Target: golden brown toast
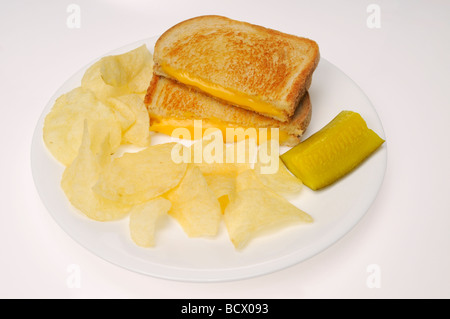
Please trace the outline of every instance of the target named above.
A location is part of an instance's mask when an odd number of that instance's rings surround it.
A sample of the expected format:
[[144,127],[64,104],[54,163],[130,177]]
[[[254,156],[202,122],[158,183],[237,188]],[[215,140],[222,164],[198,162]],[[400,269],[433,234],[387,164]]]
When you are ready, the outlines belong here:
[[310,86],[313,73],[319,62],[320,56],[317,43],[309,39],[287,34],[270,29],[220,16],[201,16],[181,22],[168,30],[156,41],[154,53],[154,73],[179,81],[191,86],[227,103],[249,109],[269,117],[285,122],[294,114],[297,105]]
[[[299,143],[300,139],[310,122],[312,109],[308,92],[306,92],[300,101],[294,115],[289,122],[281,122],[242,108],[238,108],[222,102],[187,86],[167,78],[154,74],[145,98],[145,103],[149,112],[151,123],[150,130],[161,132],[168,134],[176,127],[192,127],[194,119],[203,120],[203,128],[215,127],[221,129],[217,126],[235,128],[279,128],[280,144],[287,146],[293,146]],[[167,131],[167,126],[171,127]]]

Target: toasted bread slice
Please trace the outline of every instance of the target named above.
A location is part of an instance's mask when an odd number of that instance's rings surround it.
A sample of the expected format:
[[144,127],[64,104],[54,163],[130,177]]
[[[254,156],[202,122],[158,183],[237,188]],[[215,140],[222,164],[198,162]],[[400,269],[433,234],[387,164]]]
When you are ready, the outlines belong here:
[[209,128],[216,128],[221,129],[225,142],[234,142],[226,139],[226,128],[256,128],[279,128],[280,145],[293,146],[299,143],[300,139],[310,122],[312,109],[308,92],[306,92],[300,101],[294,115],[289,122],[281,122],[242,108],[238,108],[222,102],[176,81],[154,74],[148,90],[145,99],[151,122],[150,130],[172,135],[173,130],[179,127],[183,127],[193,131],[194,120],[202,120],[203,131]]
[[154,52],[154,69],[155,73],[194,87],[214,97],[233,105],[242,107],[286,123],[294,113],[297,105],[310,86],[313,73],[320,60],[318,44],[311,40],[220,16],[201,16],[181,22],[168,30],[156,42]]

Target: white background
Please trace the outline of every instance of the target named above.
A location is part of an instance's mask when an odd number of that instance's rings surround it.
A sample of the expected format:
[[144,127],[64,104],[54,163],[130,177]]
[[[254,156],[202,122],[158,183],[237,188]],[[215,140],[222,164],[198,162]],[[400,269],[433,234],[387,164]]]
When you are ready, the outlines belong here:
[[[127,1],[30,1],[2,1],[0,5],[0,136],[3,149],[0,159],[1,178],[0,269],[0,297],[5,298],[450,298],[450,147],[448,125],[450,121],[450,59],[450,3],[446,1],[288,1],[284,0],[230,1],[195,0]],[[219,14],[314,39],[319,43],[321,55],[341,69],[359,85],[372,101],[382,121],[387,139],[388,161],[385,179],[377,198],[361,222],[333,246],[302,263],[274,273],[251,279],[222,283],[183,283],[144,276],[113,265],[85,250],[60,229],[42,205],[33,183],[30,165],[30,144],[36,123],[50,97],[75,72],[103,54],[124,45],[160,34],[179,21],[203,14]],[[72,3],[79,5],[81,10],[81,28],[67,28],[67,7]],[[367,7],[373,3],[379,5],[381,12],[381,28],[367,28]],[[368,265],[377,264],[381,272],[381,287],[372,289],[367,285]],[[81,287],[71,289],[67,283],[70,267],[75,263],[81,271]]]

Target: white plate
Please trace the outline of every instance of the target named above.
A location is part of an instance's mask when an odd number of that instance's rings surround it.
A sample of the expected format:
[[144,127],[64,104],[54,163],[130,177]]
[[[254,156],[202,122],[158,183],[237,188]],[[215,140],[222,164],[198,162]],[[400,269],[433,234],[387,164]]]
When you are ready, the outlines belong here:
[[[66,198],[60,186],[63,166],[56,162],[44,145],[42,135],[43,121],[57,97],[80,85],[81,77],[90,64],[75,74],[58,89],[46,106],[37,124],[32,142],[31,163],[35,185],[44,204],[57,223],[77,242],[96,255],[114,264],[136,272],[161,278],[184,281],[203,282],[227,281],[253,277],[273,272],[306,260],[327,248],[347,233],[364,215],[374,200],[382,183],[386,167],[386,143],[358,168],[350,174],[329,188],[315,192],[305,187],[297,197],[288,199],[295,205],[312,215],[316,222],[310,225],[294,225],[277,232],[256,238],[242,251],[236,251],[230,241],[223,225],[217,237],[212,239],[192,239],[187,237],[176,222],[169,218],[158,233],[156,248],[138,248],[131,240],[128,230],[128,220],[103,223],[90,220],[72,207]],[[310,94],[313,107],[312,119],[305,138],[320,129],[342,110],[347,109],[360,113],[370,127],[383,138],[385,138],[381,122],[369,99],[355,83],[334,65],[322,58],[314,74]],[[110,52],[106,55],[123,53],[144,44],[152,51],[157,38],[153,37]],[[170,138],[160,135],[153,139],[152,143],[165,142]]]

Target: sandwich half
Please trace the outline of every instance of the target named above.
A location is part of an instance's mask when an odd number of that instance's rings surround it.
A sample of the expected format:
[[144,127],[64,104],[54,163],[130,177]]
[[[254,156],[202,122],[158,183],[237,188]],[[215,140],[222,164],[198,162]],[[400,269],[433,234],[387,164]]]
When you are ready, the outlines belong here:
[[270,128],[278,128],[279,141],[280,145],[291,146],[298,144],[311,119],[311,104],[308,92],[307,91],[299,102],[294,114],[288,122],[281,122],[242,108],[238,108],[211,97],[173,80],[154,74],[145,97],[145,101],[150,117],[150,130],[166,134],[171,136],[173,131],[178,128],[187,128],[194,138],[194,120],[202,120],[202,135],[208,128],[221,130],[225,142],[235,142],[234,137],[230,140],[226,128],[242,129],[255,128],[257,135],[260,128],[267,128],[270,136]]
[[220,16],[209,15],[193,18],[182,22],[169,29],[157,40],[154,50],[154,73],[181,82],[226,103],[253,111],[283,122],[288,122],[295,112],[297,106],[310,86],[313,73],[319,62],[320,57],[318,45],[313,40],[284,33],[270,29]]

